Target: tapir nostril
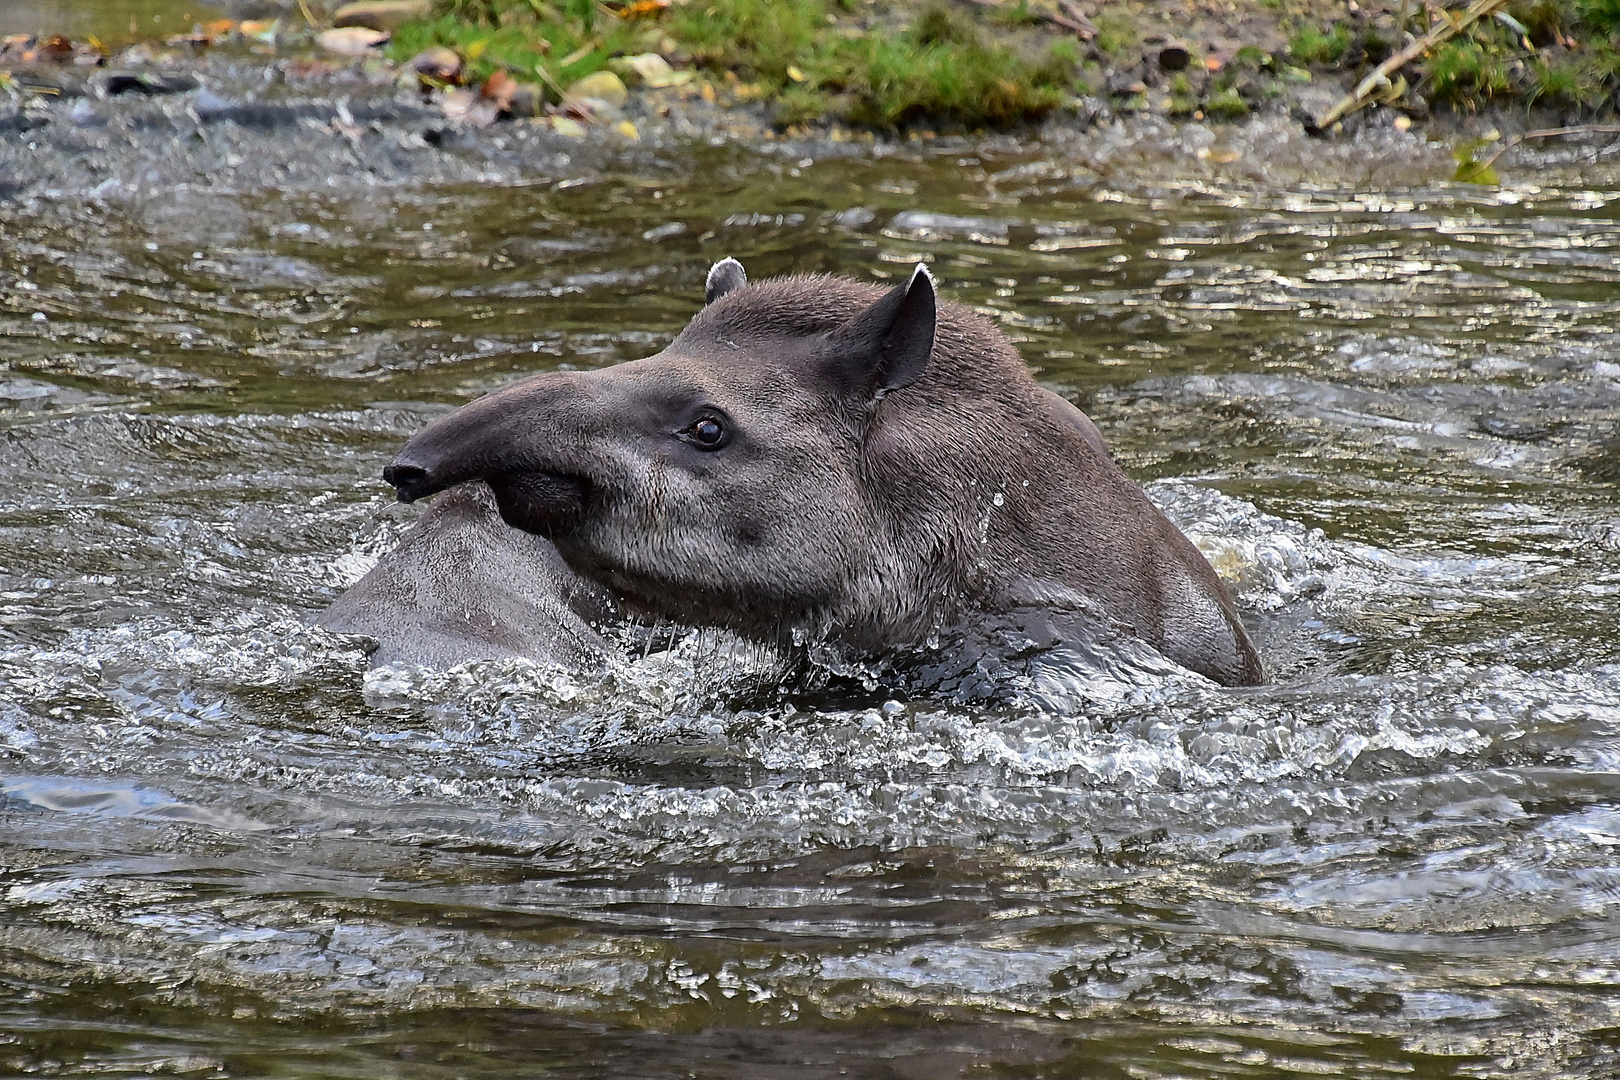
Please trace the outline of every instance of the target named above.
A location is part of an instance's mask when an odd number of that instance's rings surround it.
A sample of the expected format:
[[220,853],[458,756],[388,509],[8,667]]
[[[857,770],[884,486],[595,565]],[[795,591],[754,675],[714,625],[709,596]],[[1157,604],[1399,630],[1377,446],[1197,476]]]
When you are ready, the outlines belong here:
[[410,502],[421,495],[429,477],[428,470],[417,466],[397,463],[385,467],[382,474],[384,481],[395,488],[401,502]]

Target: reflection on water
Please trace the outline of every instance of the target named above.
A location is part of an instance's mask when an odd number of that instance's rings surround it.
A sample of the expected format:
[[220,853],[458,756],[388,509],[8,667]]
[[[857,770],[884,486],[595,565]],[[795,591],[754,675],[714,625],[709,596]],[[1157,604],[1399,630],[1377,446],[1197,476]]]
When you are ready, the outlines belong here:
[[[188,195],[0,209],[0,417],[0,1031],[0,1071],[76,1075],[503,1076],[752,1076],[1614,1076],[1620,1023],[1620,652],[1620,192],[1552,189],[1261,193],[1203,185],[1125,190],[1019,153],[797,163],[714,149],[677,170],[516,187]],[[701,637],[589,680],[513,661],[443,672],[382,668],[306,621],[375,560],[419,511],[391,503],[376,474],[400,440],[441,411],[533,369],[607,364],[656,351],[695,309],[708,263],[732,253],[757,277],[799,269],[893,276],[926,257],[949,293],[1000,319],[1034,366],[1096,418],[1120,459],[1233,583],[1278,684],[1226,692],[1190,676],[1075,686],[1061,709],[1041,689],[989,709],[907,694],[875,677],[864,691],[765,693],[750,660]]]
[[137,40],[159,40],[187,33],[198,23],[220,18],[227,12],[254,14],[279,13],[280,5],[274,0],[6,0],[0,7],[0,34],[64,35],[77,42],[93,36],[110,45]]

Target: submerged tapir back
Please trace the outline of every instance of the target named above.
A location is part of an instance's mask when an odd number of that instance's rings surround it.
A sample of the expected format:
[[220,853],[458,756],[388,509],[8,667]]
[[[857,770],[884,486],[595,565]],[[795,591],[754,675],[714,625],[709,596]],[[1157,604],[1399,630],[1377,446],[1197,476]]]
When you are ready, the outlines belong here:
[[1076,408],[1036,384],[1007,339],[990,323],[961,306],[937,303],[932,282],[922,267],[889,291],[835,277],[792,277],[752,284],[729,259],[710,272],[708,305],[664,352],[600,371],[541,374],[472,403],[414,437],[384,475],[407,501],[468,481],[486,481],[508,524],[550,538],[570,567],[638,612],[774,640],[808,633],[873,651],[914,643],[943,627],[1017,607],[1091,606],[1179,663],[1230,685],[1261,681],[1259,661],[1208,563],[1111,461],[1095,428]]

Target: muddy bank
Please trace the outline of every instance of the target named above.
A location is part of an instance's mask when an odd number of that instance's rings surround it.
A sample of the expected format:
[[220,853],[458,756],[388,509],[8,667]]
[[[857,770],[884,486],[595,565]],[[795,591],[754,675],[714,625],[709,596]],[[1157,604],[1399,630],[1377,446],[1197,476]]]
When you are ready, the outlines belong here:
[[[683,146],[744,144],[794,170],[801,160],[851,156],[960,157],[991,173],[998,161],[1066,171],[1122,188],[1272,187],[1397,188],[1446,182],[1457,168],[1452,151],[1484,119],[1451,131],[1400,130],[1371,116],[1332,138],[1312,138],[1291,118],[1274,114],[1231,125],[1111,112],[1104,107],[1059,115],[1016,133],[888,138],[837,128],[809,128],[788,136],[776,130],[765,107],[727,108],[654,90],[633,94],[614,122],[564,127],[547,118],[500,122],[481,129],[449,119],[435,101],[401,88],[392,73],[358,65],[308,73],[297,61],[213,54],[156,64],[56,72],[53,94],[15,88],[0,100],[0,196],[8,200],[167,197],[181,189],[266,190],[479,183],[512,184],[634,171],[653,175],[680,170]],[[1514,148],[1497,163],[1504,185],[1611,184],[1620,173],[1620,148],[1611,136],[1547,140]]]

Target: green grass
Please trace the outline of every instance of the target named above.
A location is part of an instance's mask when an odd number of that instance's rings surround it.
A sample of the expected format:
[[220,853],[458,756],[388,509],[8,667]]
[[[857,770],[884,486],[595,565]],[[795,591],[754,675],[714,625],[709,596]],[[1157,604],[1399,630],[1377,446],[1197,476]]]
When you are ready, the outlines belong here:
[[1249,107],[1240,94],[1234,89],[1228,88],[1211,94],[1202,108],[1209,119],[1219,122],[1236,122],[1249,116]]
[[1434,98],[1456,106],[1472,108],[1487,99],[1506,96],[1513,88],[1501,56],[1494,50],[1488,51],[1479,41],[1469,38],[1451,40],[1436,51],[1428,66],[1428,75]]
[[1610,38],[1620,37],[1620,0],[1577,0],[1574,5],[1577,18],[1585,28]]
[[[1099,32],[1083,54],[1073,36],[1041,30],[1040,0],[1006,0],[990,10],[939,0],[686,0],[641,19],[620,18],[625,0],[437,0],[438,17],[397,30],[388,52],[400,61],[429,45],[447,45],[467,60],[469,82],[479,82],[497,70],[547,84],[548,96],[626,55],[657,50],[709,77],[739,101],[765,101],[782,126],[828,119],[887,131],[911,127],[1002,128],[1039,119],[1140,61],[1145,23],[1124,5],[1103,5],[1094,18]],[[1508,103],[1605,113],[1620,83],[1620,0],[1515,0],[1509,9],[1525,32],[1484,19],[1416,63],[1423,75],[1414,88],[1436,103],[1467,111]],[[1172,78],[1153,104],[1182,116],[1200,109],[1212,121],[1240,120],[1296,83],[1337,78],[1384,57],[1393,46],[1369,25],[1302,23],[1295,7],[1277,0],[1277,21],[1295,29],[1286,55],[1244,46],[1200,93],[1185,74]],[[1145,101],[1119,103],[1126,108],[1149,108]]]
[[818,108],[858,125],[888,129],[920,124],[1002,127],[1043,116],[1060,106],[1077,85],[1078,55],[1071,43],[1059,41],[1034,63],[1002,45],[986,44],[977,28],[942,5],[925,9],[910,29],[846,34],[828,31],[829,3],[818,0],[697,0],[671,11],[667,32],[691,51],[695,63],[712,71],[734,71],[744,82],[758,82],[776,106],[778,122],[790,123],[816,115]]
[[1331,64],[1337,62],[1344,55],[1352,40],[1352,33],[1349,27],[1341,23],[1334,25],[1325,33],[1313,27],[1302,28],[1290,41],[1290,52],[1301,64]]
[[1583,81],[1577,67],[1563,63],[1552,63],[1538,58],[1530,64],[1526,94],[1527,104],[1541,103],[1551,105],[1573,104],[1583,97]]
[[[600,69],[614,56],[638,51],[638,27],[615,19],[597,21],[592,33],[584,23],[552,8],[550,19],[540,16],[473,19],[451,12],[431,21],[405,24],[396,31],[388,47],[389,56],[403,62],[430,45],[443,45],[456,51],[466,62],[469,81],[481,81],[497,70],[506,70],[521,82],[547,78],[563,87]],[[467,0],[458,0],[463,7],[471,6]],[[577,55],[587,45],[593,46],[582,55]]]
[[941,2],[921,10],[910,27],[839,25],[838,16],[848,11],[840,0],[696,0],[667,9],[660,18],[627,22],[592,0],[440,0],[440,17],[400,28],[389,48],[400,61],[435,43],[452,48],[468,61],[469,80],[480,81],[499,68],[531,80],[539,68],[549,82],[564,86],[606,66],[615,57],[652,48],[667,34],[688,54],[692,65],[717,75],[730,73],[772,105],[777,123],[794,124],[821,118],[840,118],[852,124],[888,129],[920,124],[969,127],[1004,127],[1041,117],[1062,105],[1079,87],[1080,54],[1072,40],[1057,39],[1041,55],[1030,57],[985,39],[979,27]]
[[1141,43],[1140,31],[1132,18],[1128,15],[1101,10],[1094,21],[1097,31],[1094,44],[1102,52],[1111,56],[1120,56],[1140,49]]
[[1559,35],[1567,29],[1571,13],[1567,2],[1562,4],[1557,0],[1517,0],[1508,6],[1508,13],[1525,27],[1533,44],[1543,47],[1553,43]]

